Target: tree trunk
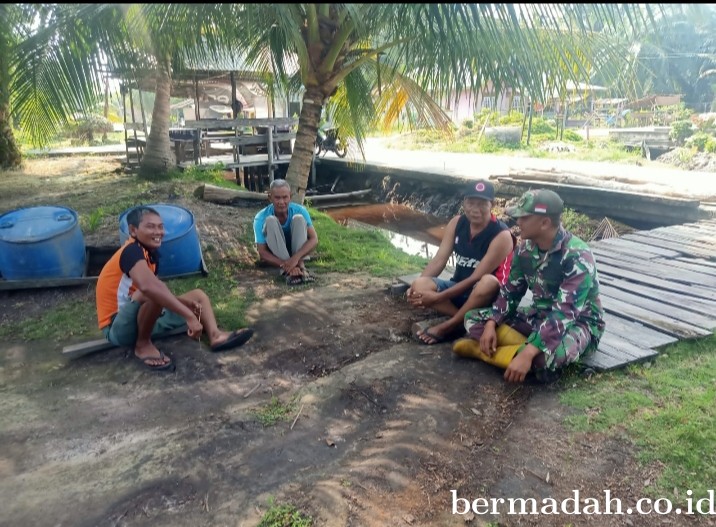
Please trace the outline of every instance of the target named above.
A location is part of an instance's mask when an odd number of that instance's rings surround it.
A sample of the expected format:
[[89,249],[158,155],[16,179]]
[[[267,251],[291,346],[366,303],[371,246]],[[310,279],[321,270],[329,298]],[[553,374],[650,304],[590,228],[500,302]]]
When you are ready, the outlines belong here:
[[170,146],[169,133],[170,111],[171,76],[170,66],[164,66],[160,65],[158,69],[154,106],[152,114],[152,123],[150,133],[147,139],[147,144],[141,161],[139,176],[149,179],[157,179],[166,174],[174,167],[175,161]]
[[22,158],[13,133],[10,109],[10,81],[11,77],[9,69],[9,59],[10,55],[9,50],[10,45],[6,35],[0,35],[0,168],[10,168],[20,165]]
[[291,159],[287,172],[286,179],[291,187],[293,201],[302,204],[304,199],[313,158],[323,102],[323,95],[316,87],[308,87],[304,94],[302,108],[299,118],[297,134]]
[[13,132],[9,115],[9,105],[4,105],[0,107],[0,168],[4,169],[19,166],[22,160],[21,154],[16,142]]

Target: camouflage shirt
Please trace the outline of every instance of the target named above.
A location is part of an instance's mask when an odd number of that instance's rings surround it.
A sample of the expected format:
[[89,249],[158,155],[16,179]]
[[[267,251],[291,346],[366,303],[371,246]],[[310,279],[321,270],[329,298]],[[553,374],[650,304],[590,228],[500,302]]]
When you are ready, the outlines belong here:
[[599,286],[595,260],[587,244],[560,226],[551,248],[545,253],[540,251],[535,243],[530,240],[522,241],[515,250],[510,274],[492,307],[492,317],[498,325],[515,314],[518,306],[527,289],[532,291],[532,304],[524,313],[532,325],[533,331],[526,342],[534,345],[548,356],[558,347],[567,328],[575,324],[587,328],[596,346],[604,330],[603,311],[599,297]]

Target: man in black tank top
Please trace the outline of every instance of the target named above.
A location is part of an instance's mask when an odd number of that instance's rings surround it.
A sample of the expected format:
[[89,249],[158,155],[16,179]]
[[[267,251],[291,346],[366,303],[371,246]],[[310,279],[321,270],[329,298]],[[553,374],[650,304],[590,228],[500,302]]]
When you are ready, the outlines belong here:
[[[411,285],[407,292],[408,303],[420,309],[430,308],[450,318],[446,321],[419,332],[416,336],[424,344],[436,344],[444,341],[463,326],[465,313],[471,309],[490,305],[496,296],[500,287],[508,277],[515,240],[508,227],[491,213],[492,203],[494,199],[494,186],[488,181],[479,180],[469,183],[464,194],[463,213],[451,219],[447,225],[438,251],[421,274]],[[450,280],[438,278],[446,267],[452,254],[455,258],[455,271]]]

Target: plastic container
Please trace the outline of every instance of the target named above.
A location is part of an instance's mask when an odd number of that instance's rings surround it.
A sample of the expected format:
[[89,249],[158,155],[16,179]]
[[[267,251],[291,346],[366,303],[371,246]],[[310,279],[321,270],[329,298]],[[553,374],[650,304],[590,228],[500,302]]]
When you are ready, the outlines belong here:
[[[159,256],[158,277],[169,277],[200,272],[202,268],[202,257],[200,245],[193,214],[188,210],[180,206],[165,204],[148,204],[143,206],[155,209],[162,219],[165,229],[165,234],[158,252]],[[129,237],[129,229],[127,221],[127,216],[134,207],[124,211],[120,216],[120,245],[124,243]]]
[[86,254],[84,238],[78,220],[78,215],[74,210],[59,206],[38,206],[17,209],[0,215],[0,275],[6,280],[50,279],[82,277],[86,268]]

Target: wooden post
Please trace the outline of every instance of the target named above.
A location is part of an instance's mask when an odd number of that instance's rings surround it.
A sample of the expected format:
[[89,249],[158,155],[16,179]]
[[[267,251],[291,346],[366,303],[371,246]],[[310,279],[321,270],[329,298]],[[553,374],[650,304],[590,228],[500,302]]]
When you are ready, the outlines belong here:
[[267,138],[268,160],[268,165],[269,181],[270,183],[274,181],[274,159],[273,136],[273,126],[269,125],[267,128]]
[[194,80],[194,84],[195,106],[195,118],[196,120],[200,120],[199,98],[199,94],[198,81],[195,75]]
[[534,104],[532,100],[530,100],[529,107],[529,119],[528,126],[527,139],[526,143],[529,147],[531,136],[532,123],[533,111],[533,106]]
[[[136,126],[133,126],[133,134],[135,145],[135,149],[137,153],[137,157],[138,163],[141,162],[141,157],[139,149],[139,145],[138,140]],[[136,125],[135,108],[134,110],[133,99],[132,89],[130,86],[129,90],[130,106],[132,118],[133,125]],[[129,164],[129,158],[128,160]]]
[[129,157],[127,141],[128,137],[126,123],[127,125],[127,120],[126,97],[126,89],[124,84],[120,85],[120,89],[122,96],[123,117],[124,125],[124,134],[125,148],[127,163],[129,163]]
[[[142,92],[138,84],[138,94],[142,119],[142,124],[144,136],[145,145],[148,139],[147,127],[147,123],[144,110]],[[141,148],[143,154],[143,147],[142,149]],[[138,147],[139,150],[139,144]],[[141,162],[141,157],[140,160]]]
[[[237,86],[235,75],[235,72],[230,72],[231,92],[231,101],[232,115],[234,120],[236,120],[238,116],[237,107],[237,103],[238,101],[236,96]],[[239,158],[239,146],[234,144],[232,150],[233,158],[234,162],[238,162]],[[237,138],[239,134],[239,127],[234,125],[234,133]],[[237,168],[237,181],[239,178],[239,173]]]

